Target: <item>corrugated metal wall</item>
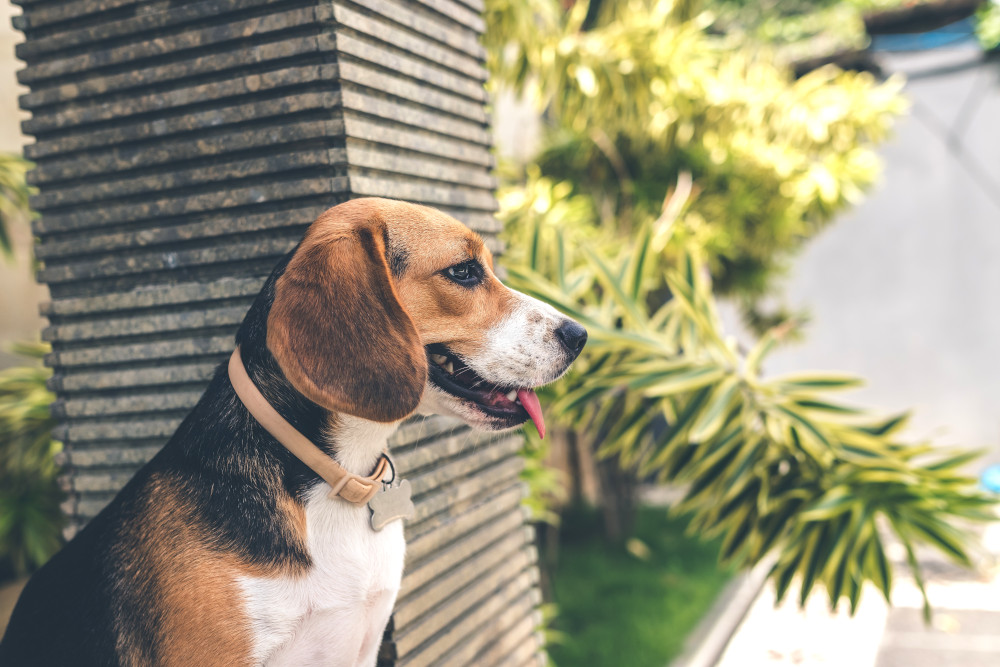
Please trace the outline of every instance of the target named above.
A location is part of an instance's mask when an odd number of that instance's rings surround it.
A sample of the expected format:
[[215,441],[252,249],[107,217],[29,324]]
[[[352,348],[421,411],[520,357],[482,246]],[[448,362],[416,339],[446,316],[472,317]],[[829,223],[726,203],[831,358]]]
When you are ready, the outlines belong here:
[[[380,195],[429,204],[449,212],[496,243],[489,129],[485,106],[481,0],[272,1],[256,0],[20,0],[24,12],[14,23],[27,36],[17,54],[27,65],[18,76],[31,89],[20,102],[32,115],[23,130],[37,140],[24,151],[37,165],[29,177],[36,188],[39,278],[52,289],[43,339],[51,341],[59,440],[64,441],[70,534],[97,513],[138,467],[162,445],[198,398],[213,369],[232,350],[234,330],[277,258],[292,248],[308,224],[325,208],[355,196]],[[520,506],[518,436],[475,434],[453,421],[437,418],[406,424],[391,443],[399,466],[414,485],[419,516],[408,525],[409,546],[404,588],[382,652],[383,661],[400,665],[525,664],[539,660],[535,555]]]

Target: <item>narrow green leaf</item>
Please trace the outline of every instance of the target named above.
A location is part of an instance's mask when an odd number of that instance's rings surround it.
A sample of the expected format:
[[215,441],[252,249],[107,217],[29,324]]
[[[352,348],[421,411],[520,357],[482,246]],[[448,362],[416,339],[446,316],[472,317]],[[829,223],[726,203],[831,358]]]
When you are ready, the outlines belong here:
[[726,374],[725,370],[713,365],[703,365],[684,372],[680,372],[647,388],[645,394],[650,397],[660,397],[685,393],[704,388],[723,378]]
[[629,293],[633,300],[638,300],[642,292],[642,286],[645,278],[644,273],[650,250],[652,238],[651,229],[650,225],[645,225],[637,238],[635,242],[635,247],[632,253],[632,267],[630,272]]
[[693,443],[704,442],[716,435],[726,422],[729,410],[739,389],[741,381],[738,376],[730,376],[718,384],[707,400],[706,406],[692,426],[688,438]]
[[657,452],[651,461],[639,471],[643,474],[648,474],[663,467],[671,456],[676,445],[682,441],[682,436],[700,410],[709,393],[708,389],[703,388],[693,395],[687,403],[675,422],[670,424],[655,444]]
[[932,611],[921,566],[916,556],[915,550],[912,543],[903,531],[900,530],[901,527],[895,518],[890,516],[890,520],[905,550],[909,567],[915,583],[922,596],[923,604],[923,615],[925,623],[930,624],[932,616]]
[[869,542],[868,559],[873,581],[882,593],[887,603],[891,603],[892,575],[892,570],[883,548],[880,537],[877,531],[871,537]]
[[529,265],[532,270],[542,272],[544,269],[540,265],[541,230],[542,222],[536,219],[534,223],[529,252]]
[[973,450],[958,453],[954,455],[925,466],[925,469],[929,471],[940,472],[952,470],[963,466],[982,457],[985,451],[981,450]]
[[869,515],[863,507],[858,506],[850,514],[847,525],[837,540],[829,558],[827,581],[827,587],[830,600],[831,609],[835,610],[843,591],[846,580],[859,570],[855,556],[859,541],[863,541],[863,537],[866,532],[875,532],[869,521]]
[[[739,423],[732,423],[732,419],[727,421],[732,426],[724,433],[704,444],[695,448],[698,454],[697,459],[693,461],[691,466],[684,477],[700,475],[703,471],[714,465],[721,458],[729,454],[742,443],[739,438],[742,433],[742,429]],[[698,443],[689,438],[693,445]]]
[[883,448],[867,447],[842,441],[838,443],[838,447],[843,453],[868,459],[879,461],[883,460],[889,453]]
[[808,522],[827,521],[844,513],[858,506],[859,500],[855,497],[852,489],[845,485],[840,485],[829,490],[820,497],[817,502],[799,515],[799,520]]
[[[761,438],[754,438],[742,442],[740,447],[736,449],[736,456],[733,461],[725,481],[725,485],[732,489],[759,463],[768,450],[768,442]],[[727,502],[731,494],[728,492],[720,498],[720,502]]]
[[788,418],[810,435],[826,448],[830,449],[831,445],[827,437],[812,420],[801,414],[785,407],[781,405],[774,405],[772,409]]
[[627,384],[630,389],[643,390],[674,378],[685,378],[694,371],[703,372],[707,369],[693,365],[688,359],[668,362],[650,362],[643,364],[624,365],[617,367],[615,371]]
[[800,408],[821,412],[845,415],[853,415],[862,414],[863,411],[853,407],[841,405],[815,399],[798,399],[793,401],[793,404]]
[[940,521],[927,517],[910,516],[907,523],[918,533],[924,537],[927,541],[936,546],[960,564],[969,567],[971,563],[960,536],[952,527]]
[[[687,465],[694,459],[698,450],[698,446],[685,443],[681,439],[678,446],[673,449],[670,456],[660,468],[658,479],[661,483],[675,480],[685,470]],[[682,514],[688,508],[682,509],[679,503],[677,507],[678,514]],[[644,469],[640,467],[640,472]]]
[[606,438],[606,442],[621,442],[620,446],[616,447],[617,451],[621,452],[622,459],[621,464],[629,466],[635,464],[640,436],[652,420],[658,416],[656,411],[644,401],[640,401],[637,406],[617,420]]
[[587,246],[582,246],[582,250],[589,261],[597,270],[603,286],[614,296],[617,303],[625,310],[632,322],[640,325],[646,323],[647,317],[638,303],[623,291],[620,279],[600,256]]
[[[791,557],[786,561],[782,557],[772,570],[771,576],[775,583],[776,595],[776,604],[780,604],[784,598],[793,579],[810,545],[808,541],[802,542],[803,535],[799,540],[793,543],[789,541],[792,545]],[[815,540],[815,530],[814,532],[806,540]]]
[[[736,452],[731,452],[729,456],[724,457],[718,461],[710,468],[694,478],[683,499],[678,505],[678,512],[686,512],[693,508],[694,503],[704,492],[715,484],[720,478],[721,474],[731,462]],[[720,514],[730,513],[741,504],[746,504],[750,496],[755,496],[759,487],[757,480],[749,480],[742,488],[740,495],[728,502],[724,509],[720,506]],[[688,445],[689,450],[694,450],[696,445]]]
[[859,429],[874,436],[883,437],[887,437],[903,429],[906,425],[909,419],[909,413],[901,413],[882,422],[868,427],[859,427]]
[[859,387],[863,385],[863,381],[859,378],[845,374],[825,373],[798,373],[777,378],[768,382],[766,386],[773,387],[782,393],[791,395],[797,392],[812,392],[816,390],[845,390]]
[[851,617],[855,617],[859,602],[862,588],[863,580],[860,576],[854,574],[847,580],[848,593],[850,608],[849,613]]
[[760,339],[747,356],[744,365],[744,369],[746,376],[751,378],[755,377],[759,374],[761,363],[773,349],[779,340],[775,329],[771,329]]
[[832,523],[819,524],[818,536],[804,565],[802,581],[799,600],[800,606],[804,606],[809,594],[818,575],[825,569],[836,538],[842,531],[847,518],[843,517]]
[[721,549],[720,561],[724,564],[730,563],[740,550],[746,543],[748,538],[751,534],[755,523],[756,515],[749,506],[744,515],[739,521],[735,530],[730,530],[723,542]]
[[755,550],[751,555],[754,563],[763,558],[775,544],[780,536],[789,530],[789,522],[805,502],[802,498],[790,497],[760,520],[761,527],[759,541]]
[[754,476],[748,482],[740,493],[723,503],[716,503],[715,505],[718,509],[718,515],[722,517],[730,516],[741,510],[742,507],[748,507],[752,511],[756,513],[758,502],[762,487],[762,480],[758,477]]

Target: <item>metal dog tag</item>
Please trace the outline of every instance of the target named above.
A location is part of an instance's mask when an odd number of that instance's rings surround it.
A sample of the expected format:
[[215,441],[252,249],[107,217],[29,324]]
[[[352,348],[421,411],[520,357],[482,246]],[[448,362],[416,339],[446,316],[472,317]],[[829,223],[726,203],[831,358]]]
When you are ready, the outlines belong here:
[[372,512],[371,523],[373,530],[379,531],[389,523],[398,519],[408,519],[414,515],[415,508],[411,498],[412,489],[409,480],[402,480],[398,486],[386,488],[379,492],[369,501],[368,505]]

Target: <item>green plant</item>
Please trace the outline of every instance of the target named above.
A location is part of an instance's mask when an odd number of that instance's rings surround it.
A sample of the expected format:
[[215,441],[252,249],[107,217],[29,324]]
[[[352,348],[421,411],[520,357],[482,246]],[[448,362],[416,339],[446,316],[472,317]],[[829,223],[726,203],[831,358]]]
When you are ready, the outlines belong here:
[[[745,35],[755,41],[775,46],[785,60],[825,56],[849,49],[862,49],[869,46],[870,39],[866,32],[863,17],[877,12],[930,3],[910,0],[715,0],[704,5],[712,17],[712,30],[724,33]],[[996,47],[1000,40],[1000,5],[994,0],[982,0],[973,20],[976,32],[984,49],[989,50]]]
[[989,0],[988,2],[984,2],[977,12],[976,34],[984,49],[991,50],[1000,47],[1000,0]]
[[[13,368],[0,372],[0,559],[14,574],[24,574],[44,563],[60,547],[63,519],[59,505],[62,497],[56,481],[58,470],[55,458],[61,447],[50,435],[55,423],[49,407],[55,396],[45,387],[51,371],[37,364]],[[14,346],[14,352],[38,360],[49,350],[45,344],[20,344]]]
[[[773,551],[778,557],[772,573],[781,599],[797,574],[801,579],[801,603],[818,582],[824,585],[832,606],[844,597],[855,610],[865,581],[874,583],[888,599],[893,575],[883,545],[882,523],[901,541],[921,591],[924,583],[914,549],[926,543],[964,565],[970,564],[961,522],[990,519],[992,502],[960,468],[976,455],[965,451],[945,453],[898,440],[907,417],[878,418],[837,400],[831,394],[860,385],[859,379],[832,373],[812,373],[772,378],[762,376],[763,361],[790,328],[787,324],[770,330],[750,351],[743,351],[722,331],[701,250],[673,229],[682,226],[687,203],[682,192],[666,200],[659,218],[639,227],[633,241],[592,226],[582,230],[559,223],[562,215],[579,203],[572,199],[519,199],[521,206],[508,208],[508,233],[512,250],[507,266],[511,285],[559,308],[586,325],[591,336],[584,354],[566,377],[548,391],[549,411],[582,433],[600,433],[599,454],[618,456],[622,465],[640,475],[688,485],[686,496],[674,511],[691,513],[691,532],[722,539],[722,561],[740,567],[752,566]],[[665,246],[673,246],[679,258],[675,266],[659,261]],[[547,192],[540,181],[534,192]]]
[[867,13],[892,8],[903,4],[905,0],[765,0],[758,2],[743,0],[716,0],[705,5],[713,18],[713,29],[721,32],[743,34],[754,41],[775,46],[786,60],[827,55],[843,49],[860,49],[868,46],[870,40],[864,26],[863,15]]
[[487,42],[495,78],[536,100],[550,127],[537,162],[509,178],[500,198],[510,251],[505,260],[511,284],[558,307],[588,326],[591,342],[568,376],[547,391],[552,413],[629,472],[689,485],[678,511],[691,513],[693,532],[722,539],[722,559],[742,568],[775,553],[774,577],[781,597],[797,574],[801,579],[801,601],[821,582],[834,605],[844,597],[855,609],[864,583],[873,582],[888,598],[892,575],[883,544],[883,526],[901,539],[919,587],[924,588],[914,548],[923,542],[968,565],[962,521],[991,519],[990,502],[959,469],[975,455],[965,452],[937,453],[929,446],[900,442],[905,416],[880,419],[837,400],[831,393],[859,385],[858,379],[825,373],[767,379],[761,372],[767,353],[795,331],[795,320],[755,316],[756,323],[776,322],[748,352],[724,334],[715,311],[713,290],[740,296],[754,315],[754,301],[773,289],[771,277],[800,245],[860,194],[879,172],[874,149],[904,106],[897,81],[879,84],[869,76],[824,68],[798,80],[738,36],[707,33],[715,18],[698,10],[698,3],[633,0],[626,3],[576,4],[566,13],[550,0],[490,0]]
[[19,156],[8,153],[0,153],[0,251],[10,259],[13,251],[9,229],[11,222],[18,218],[26,218],[30,214],[29,199],[32,190],[26,181],[26,174],[31,164]]
[[495,85],[512,87],[544,110],[548,131],[528,181],[545,178],[567,190],[599,225],[627,233],[649,217],[655,217],[668,189],[683,172],[691,175],[698,196],[690,206],[682,233],[702,248],[719,293],[736,293],[751,310],[762,296],[774,291],[774,277],[782,272],[792,254],[843,208],[856,201],[879,173],[875,145],[886,137],[894,117],[905,108],[897,78],[880,84],[872,76],[824,68],[796,81],[768,52],[736,36],[709,34],[712,16],[698,9],[698,3],[645,0],[600,4],[600,11],[590,12],[593,5],[579,1],[566,13],[555,0],[490,0],[487,4],[489,61]]
[[[12,346],[15,353],[34,361],[32,364],[0,371],[0,578],[8,573],[22,575],[41,565],[60,547],[63,519],[60,507],[62,496],[56,480],[58,473],[56,457],[62,446],[50,436],[55,423],[49,406],[56,398],[45,385],[52,372],[39,363],[50,348],[46,343],[22,343]],[[18,155],[0,153],[0,251],[10,260],[13,255],[9,225],[30,219],[29,196],[33,191],[26,181],[26,172],[32,165]]]

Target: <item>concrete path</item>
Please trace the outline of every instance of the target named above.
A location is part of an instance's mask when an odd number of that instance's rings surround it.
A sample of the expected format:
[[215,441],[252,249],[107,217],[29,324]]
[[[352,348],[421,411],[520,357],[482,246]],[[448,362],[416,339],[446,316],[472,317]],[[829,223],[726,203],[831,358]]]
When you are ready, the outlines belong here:
[[4,632],[20,593],[27,581],[27,578],[0,584],[0,637]]
[[722,654],[717,667],[989,667],[1000,667],[1000,523],[985,529],[974,573],[960,569],[933,554],[922,555],[930,598],[935,611],[932,627],[923,625],[920,595],[911,579],[905,578],[900,549],[889,549],[889,555],[897,566],[892,608],[888,607],[876,588],[865,589],[857,614],[852,619],[844,606],[831,613],[824,593],[811,595],[804,610],[798,608],[796,591],[790,591],[784,604],[774,607],[774,590],[769,584],[762,589]]

